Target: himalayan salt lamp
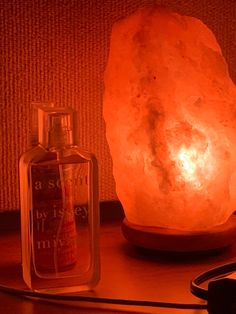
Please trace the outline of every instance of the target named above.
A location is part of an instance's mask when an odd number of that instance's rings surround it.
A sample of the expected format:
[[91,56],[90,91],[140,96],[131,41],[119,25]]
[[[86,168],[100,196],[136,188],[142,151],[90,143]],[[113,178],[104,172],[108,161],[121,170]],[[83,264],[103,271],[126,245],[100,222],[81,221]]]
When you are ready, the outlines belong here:
[[235,230],[235,222],[229,226],[229,220],[236,207],[236,88],[229,76],[226,63],[213,33],[199,20],[193,17],[183,16],[160,7],[141,8],[132,15],[116,23],[112,30],[109,58],[105,73],[104,112],[107,138],[113,162],[113,172],[116,183],[117,194],[123,206],[127,222],[135,228],[156,233],[154,229],[174,231],[180,236],[188,234],[204,234],[211,230],[218,230],[220,226],[227,224],[227,230]]

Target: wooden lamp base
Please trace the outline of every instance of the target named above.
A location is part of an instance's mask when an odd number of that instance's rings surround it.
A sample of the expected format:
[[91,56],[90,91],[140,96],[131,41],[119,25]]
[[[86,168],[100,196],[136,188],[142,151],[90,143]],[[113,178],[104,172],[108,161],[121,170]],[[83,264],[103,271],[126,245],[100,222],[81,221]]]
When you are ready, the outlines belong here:
[[139,226],[131,223],[125,218],[122,224],[122,233],[127,240],[136,246],[148,249],[169,252],[202,252],[222,249],[232,245],[236,240],[236,215],[232,215],[227,222],[210,230],[199,232],[190,232],[158,227],[149,227]]

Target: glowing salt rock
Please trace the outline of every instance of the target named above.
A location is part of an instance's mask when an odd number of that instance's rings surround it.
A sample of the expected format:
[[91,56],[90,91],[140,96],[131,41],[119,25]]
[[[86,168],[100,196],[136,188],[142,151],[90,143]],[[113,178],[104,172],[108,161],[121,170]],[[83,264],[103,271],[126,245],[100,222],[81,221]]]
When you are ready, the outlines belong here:
[[116,183],[117,194],[124,208],[127,219],[132,223],[144,226],[157,226],[188,230],[204,230],[225,222],[236,208],[236,89],[228,74],[227,66],[215,37],[209,29],[198,19],[179,15],[160,8],[146,8],[138,11],[131,16],[115,24],[112,31],[109,59],[105,74],[104,115],[109,146],[113,161],[113,171]]

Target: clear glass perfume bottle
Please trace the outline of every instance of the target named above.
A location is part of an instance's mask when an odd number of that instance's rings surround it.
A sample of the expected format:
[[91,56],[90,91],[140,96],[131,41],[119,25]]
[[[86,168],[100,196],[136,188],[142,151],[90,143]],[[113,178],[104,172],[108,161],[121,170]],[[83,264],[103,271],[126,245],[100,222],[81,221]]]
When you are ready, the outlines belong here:
[[22,254],[23,277],[28,287],[33,290],[57,293],[67,293],[91,289],[97,284],[100,274],[99,249],[98,171],[97,162],[94,155],[80,149],[74,144],[73,135],[73,110],[66,108],[39,108],[38,114],[39,144],[21,156],[20,163],[21,218]]

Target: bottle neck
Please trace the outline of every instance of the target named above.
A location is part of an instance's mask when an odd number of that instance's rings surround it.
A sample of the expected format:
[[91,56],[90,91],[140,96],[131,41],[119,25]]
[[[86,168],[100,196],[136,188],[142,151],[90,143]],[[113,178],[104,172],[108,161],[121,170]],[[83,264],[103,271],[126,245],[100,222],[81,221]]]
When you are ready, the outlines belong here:
[[47,149],[51,148],[60,149],[74,144],[73,127],[72,111],[67,109],[58,109],[54,108],[54,110],[44,112],[42,116],[39,124],[40,128],[39,129],[39,143]]
[[74,144],[73,136],[73,132],[70,130],[59,130],[55,131],[55,130],[53,131],[49,131],[48,134],[47,140],[44,146],[48,148],[58,148],[58,149],[62,148],[66,146],[69,146]]

